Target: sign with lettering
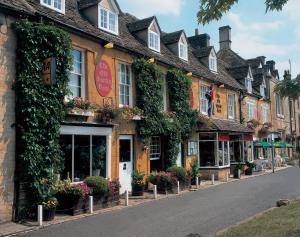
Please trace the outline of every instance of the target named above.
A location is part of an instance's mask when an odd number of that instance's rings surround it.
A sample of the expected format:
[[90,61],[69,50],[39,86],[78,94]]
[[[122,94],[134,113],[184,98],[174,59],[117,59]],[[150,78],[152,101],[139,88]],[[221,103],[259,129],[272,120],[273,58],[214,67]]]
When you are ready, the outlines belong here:
[[189,100],[190,102],[190,107],[193,108],[194,106],[194,97],[192,87],[190,90]]
[[42,75],[43,83],[47,85],[52,85],[56,83],[56,59],[52,57],[53,58],[48,58],[43,61]]
[[108,96],[112,89],[112,77],[111,70],[108,63],[104,60],[102,60],[96,65],[95,74],[95,82],[97,90],[100,95],[104,97]]
[[216,94],[215,102],[216,112],[218,113],[222,113],[222,110],[221,97],[219,93]]

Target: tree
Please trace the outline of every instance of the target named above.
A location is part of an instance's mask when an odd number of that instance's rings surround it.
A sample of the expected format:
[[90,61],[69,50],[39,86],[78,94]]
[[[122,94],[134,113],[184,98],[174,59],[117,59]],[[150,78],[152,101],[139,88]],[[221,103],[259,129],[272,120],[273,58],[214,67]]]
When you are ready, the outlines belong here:
[[[200,8],[197,14],[199,24],[203,24],[204,25],[212,21],[213,20],[220,20],[224,13],[228,12],[234,4],[238,3],[239,0],[200,0]],[[265,0],[266,8],[266,12],[271,11],[281,11],[283,6],[289,1],[287,0]]]
[[275,87],[274,91],[280,95],[282,97],[286,97],[293,101],[297,100],[300,96],[300,75],[298,75],[295,79],[291,79],[291,75],[290,75],[289,71],[285,71],[283,80],[278,82],[278,83]]

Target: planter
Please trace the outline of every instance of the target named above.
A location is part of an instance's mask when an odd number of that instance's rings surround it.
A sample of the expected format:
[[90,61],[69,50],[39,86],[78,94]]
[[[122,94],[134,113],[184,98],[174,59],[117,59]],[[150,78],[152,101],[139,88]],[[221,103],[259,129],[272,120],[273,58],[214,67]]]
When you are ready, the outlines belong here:
[[68,109],[67,112],[68,115],[77,116],[90,117],[94,116],[94,112],[92,111],[86,110],[82,110]]
[[119,205],[120,203],[120,199],[118,194],[113,196],[110,195],[94,196],[94,201],[93,199],[94,205],[94,210],[99,210],[105,208],[107,208]]
[[233,175],[235,179],[240,179],[241,175],[241,170],[239,169],[234,169]]
[[143,196],[144,190],[144,185],[142,184],[143,185],[139,184],[132,184],[132,196]]
[[[196,183],[196,178],[191,178],[191,185],[194,185],[195,187]],[[202,184],[201,183],[201,179],[199,178],[198,178],[198,183],[199,181],[198,185]]]
[[50,221],[54,220],[55,215],[56,211],[56,208],[48,209],[43,208],[43,221]]
[[92,175],[95,176],[100,176],[100,171],[102,170],[98,169],[96,169],[92,171]]
[[251,168],[249,168],[245,170],[245,175],[248,175],[249,176],[253,174],[253,169]]
[[88,199],[84,199],[70,194],[59,193],[55,195],[59,203],[57,208],[57,212],[72,215],[77,215],[82,213],[86,213],[89,207],[89,203]]

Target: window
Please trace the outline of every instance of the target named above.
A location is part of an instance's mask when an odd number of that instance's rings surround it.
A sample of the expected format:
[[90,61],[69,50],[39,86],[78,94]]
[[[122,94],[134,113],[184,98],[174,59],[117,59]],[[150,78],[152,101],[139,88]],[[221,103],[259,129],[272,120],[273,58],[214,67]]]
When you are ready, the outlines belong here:
[[161,155],[161,141],[159,136],[155,136],[151,138],[150,147],[150,160],[159,160]]
[[228,118],[230,119],[234,119],[235,117],[235,96],[233,95],[229,95],[228,98]]
[[198,143],[195,141],[189,141],[188,144],[188,155],[190,156],[194,155],[198,155]]
[[186,41],[183,36],[182,36],[179,43],[179,57],[184,60],[188,61],[188,46]]
[[107,149],[106,142],[106,136],[79,135],[60,135],[60,145],[62,149],[64,156],[64,169],[61,174],[61,177],[64,179],[71,178],[72,182],[76,182],[83,181],[86,177],[91,176],[101,176],[106,177],[106,153]]
[[281,98],[279,94],[275,94],[276,106],[276,112],[278,117],[284,117],[283,106],[282,98]]
[[269,110],[267,106],[262,106],[262,120],[263,124],[267,123],[268,121],[268,110]]
[[164,76],[163,81],[162,87],[163,103],[163,111],[167,111],[168,107],[167,109],[167,86],[166,79]]
[[65,0],[41,0],[41,5],[45,6],[56,11],[64,14],[65,12]]
[[100,29],[102,29],[109,32],[114,34],[118,34],[118,14],[102,7],[100,5],[99,9],[100,9],[99,25]]
[[119,106],[121,107],[128,106],[132,106],[132,92],[131,73],[130,65],[120,64],[118,66],[118,70],[119,90]]
[[248,111],[248,120],[251,121],[249,120],[255,119],[255,103],[250,101],[250,102],[247,103]]
[[150,30],[149,31],[149,48],[158,52],[160,52],[160,38],[159,34]]
[[245,81],[245,86],[247,90],[248,93],[252,93],[252,79],[248,78],[246,78]]
[[260,85],[260,95],[263,97],[265,97],[265,86],[264,85]]
[[209,91],[209,87],[205,86],[200,86],[200,112],[204,114],[207,114],[208,110],[208,101],[205,95],[206,95],[206,92]]
[[73,61],[73,65],[69,78],[69,88],[71,92],[74,97],[80,97],[84,98],[85,96],[85,67],[84,58],[84,54],[83,50],[73,49],[72,53]]
[[217,72],[217,58],[215,53],[214,50],[212,50],[210,55],[209,58],[209,69],[214,72]]

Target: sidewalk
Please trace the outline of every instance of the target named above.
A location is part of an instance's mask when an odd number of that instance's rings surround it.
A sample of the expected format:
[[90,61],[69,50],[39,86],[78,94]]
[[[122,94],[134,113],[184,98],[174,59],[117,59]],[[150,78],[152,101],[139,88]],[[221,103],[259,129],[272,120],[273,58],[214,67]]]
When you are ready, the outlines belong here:
[[[123,209],[128,208],[148,202],[156,201],[156,200],[168,198],[180,195],[193,191],[210,188],[219,185],[226,184],[227,182],[215,181],[214,185],[212,185],[212,181],[201,181],[201,184],[198,190],[194,188],[190,190],[186,190],[178,194],[158,195],[158,199],[153,199],[153,195],[151,193],[147,193],[143,198],[130,198],[129,202],[129,206],[125,206],[125,200],[121,199],[120,205],[115,207],[104,209],[96,211],[92,214],[84,214],[76,216],[62,215],[56,215],[55,220],[50,222],[44,222],[42,227],[38,226],[37,222],[28,222],[20,224],[12,222],[0,224],[0,237],[5,236],[12,236],[36,230],[42,228],[48,227],[48,226],[60,224],[64,222],[75,220],[87,217],[94,215],[97,215]],[[255,173],[251,176],[242,176],[241,180],[252,178],[272,173],[272,170],[268,170],[259,173]],[[276,168],[276,172],[289,168],[291,166]],[[240,181],[238,179],[229,178],[228,183],[233,182]]]

